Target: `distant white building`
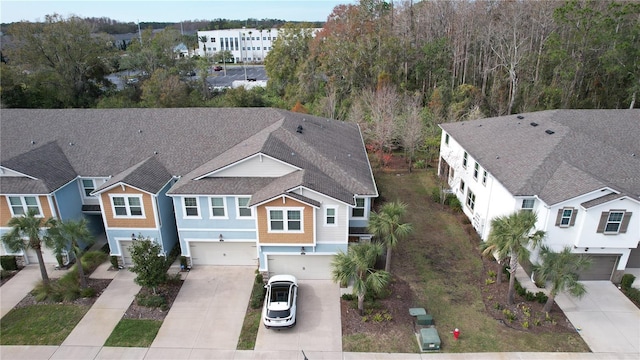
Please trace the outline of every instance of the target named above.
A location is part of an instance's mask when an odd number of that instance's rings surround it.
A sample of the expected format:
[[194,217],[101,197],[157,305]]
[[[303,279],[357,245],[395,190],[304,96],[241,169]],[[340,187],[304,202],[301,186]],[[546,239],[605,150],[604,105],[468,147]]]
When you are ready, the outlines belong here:
[[[278,28],[267,29],[244,28],[240,29],[213,30],[205,31],[198,31],[198,49],[196,53],[201,56],[209,56],[221,51],[230,51],[233,56],[233,62],[237,63],[242,62],[263,62],[267,54],[272,48],[272,44],[278,36],[279,32]],[[202,42],[203,37],[207,40]]]

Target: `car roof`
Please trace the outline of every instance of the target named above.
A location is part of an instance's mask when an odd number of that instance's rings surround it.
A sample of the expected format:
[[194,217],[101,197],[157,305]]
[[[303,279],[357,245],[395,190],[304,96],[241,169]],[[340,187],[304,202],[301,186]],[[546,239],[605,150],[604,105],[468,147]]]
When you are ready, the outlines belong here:
[[291,282],[297,285],[297,279],[292,275],[288,275],[283,274],[279,275],[275,275],[270,277],[268,283],[269,284],[271,284],[275,282]]

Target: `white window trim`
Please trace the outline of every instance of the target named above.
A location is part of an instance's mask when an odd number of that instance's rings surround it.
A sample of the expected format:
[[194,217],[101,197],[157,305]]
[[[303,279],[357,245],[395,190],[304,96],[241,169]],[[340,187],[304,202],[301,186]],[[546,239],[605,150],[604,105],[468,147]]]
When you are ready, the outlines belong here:
[[[354,206],[350,212],[351,212],[351,218],[354,219],[367,219],[367,199],[365,198],[356,198],[356,206]],[[363,207],[361,207],[363,210],[363,216],[354,216],[353,213],[353,209],[357,209],[360,207],[357,207],[357,199],[362,199],[363,201]]]
[[[470,188],[467,192],[466,198],[465,201],[466,206],[473,212],[475,208],[476,199],[476,195],[475,194]],[[473,195],[473,202],[472,200],[473,206],[469,205],[471,198]]]
[[486,186],[488,174],[486,170],[483,170],[483,173],[482,184]]
[[[212,219],[228,219],[228,211],[227,200],[226,196],[209,196],[208,198],[209,218]],[[212,201],[213,198],[222,198],[223,200],[224,216],[214,216],[213,213],[212,204],[213,206]]]
[[473,178],[476,182],[478,179],[480,171],[480,167],[478,162],[475,162],[474,167]]
[[466,151],[463,153],[462,166],[465,170],[468,166],[468,154]]
[[[338,206],[337,206],[328,205],[324,207],[324,226],[327,227],[337,227],[338,225]],[[333,217],[334,219],[334,223],[330,225],[327,221],[328,217],[328,213],[326,212],[330,209],[334,209],[334,213]]]
[[[267,215],[268,233],[304,233],[304,207],[266,207]],[[270,211],[283,211],[283,230],[272,230],[271,227]],[[288,230],[288,216],[287,211],[300,211],[300,230]]]
[[[626,213],[625,211],[620,211],[610,210],[605,223],[604,226],[603,234],[608,235],[619,234],[622,227],[622,224],[624,220]],[[621,212],[622,216],[619,221],[611,221],[610,219],[613,213],[619,214]],[[607,228],[610,223],[613,224],[618,224],[617,230],[615,231],[607,231]]]
[[38,208],[39,214],[35,216],[38,218],[44,218],[43,212],[40,200],[38,195],[6,195],[6,201],[10,209],[12,217],[21,216],[24,214],[15,214],[13,208],[15,206],[10,203],[10,198],[19,198],[21,202],[21,206],[23,210],[25,216],[28,212],[28,207],[25,198],[30,197],[35,198]]
[[235,200],[236,204],[236,218],[239,219],[255,219],[255,212],[252,207],[248,206],[245,208],[248,208],[251,212],[251,216],[241,216],[240,213],[240,209],[239,200],[242,198],[246,198],[250,200],[250,196],[237,196]]
[[[535,198],[523,198],[521,204],[521,210],[528,211],[533,211],[536,205]],[[533,201],[532,206],[531,208],[525,208],[524,206],[524,202],[527,200],[531,200]]]
[[[183,218],[186,219],[202,219],[200,206],[199,197],[195,196],[183,196],[181,202],[182,206]],[[189,198],[195,198],[196,202],[196,208],[198,213],[199,214],[195,216],[191,215],[188,215],[187,212],[186,199]]]
[[[571,219],[575,210],[572,208],[562,208],[561,210],[562,212],[560,218],[560,222],[558,226],[562,228],[567,228],[571,226]],[[568,210],[571,211],[569,215],[568,220],[569,221],[565,224],[562,223],[563,219],[568,218],[566,217],[564,216],[564,212]],[[605,227],[606,229],[606,225],[605,223]]]
[[[113,218],[128,219],[132,218],[135,219],[141,219],[146,218],[144,206],[143,196],[138,194],[109,194],[110,200],[110,206],[111,204]],[[116,215],[115,205],[113,201],[113,197],[120,197],[125,198],[125,208],[127,212],[127,215]],[[129,198],[138,198],[140,201],[141,215],[131,215],[129,200]]]
[[86,189],[84,183],[84,181],[91,181],[93,185],[93,187],[92,191],[96,191],[95,190],[97,187],[96,181],[94,179],[86,178],[80,178],[80,183],[81,191],[83,199],[92,199],[96,197],[94,196],[87,196],[86,193]]

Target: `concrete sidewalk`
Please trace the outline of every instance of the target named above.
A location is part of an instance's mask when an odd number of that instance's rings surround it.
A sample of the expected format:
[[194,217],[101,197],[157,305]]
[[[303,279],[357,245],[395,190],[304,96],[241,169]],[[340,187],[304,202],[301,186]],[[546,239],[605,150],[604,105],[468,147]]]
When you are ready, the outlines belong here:
[[[21,301],[28,293],[32,291],[37,284],[42,280],[39,265],[37,264],[31,264],[26,266],[0,287],[0,317],[3,317]],[[51,264],[46,264],[49,278],[52,279],[58,278],[65,274],[69,270],[55,270],[55,266]]]

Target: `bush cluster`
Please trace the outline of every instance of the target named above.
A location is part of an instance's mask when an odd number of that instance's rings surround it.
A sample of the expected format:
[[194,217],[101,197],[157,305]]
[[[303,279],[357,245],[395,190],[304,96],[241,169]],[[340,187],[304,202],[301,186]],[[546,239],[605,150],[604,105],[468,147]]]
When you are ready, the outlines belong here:
[[544,292],[540,291],[536,293],[535,294],[527,290],[523,287],[521,285],[517,279],[516,278],[515,285],[515,289],[517,294],[521,296],[527,301],[536,301],[542,304],[546,303],[548,299],[548,297]]
[[264,300],[265,294],[264,282],[262,274],[258,273],[255,278],[253,286],[252,293],[250,301],[250,305],[252,309],[257,309],[261,307]]
[[5,270],[9,271],[18,270],[17,262],[15,256],[7,255],[3,256],[0,256],[0,266]]
[[140,293],[136,295],[136,301],[138,305],[151,308],[159,308],[165,311],[169,308],[168,307],[166,299],[163,295],[159,294],[144,294]]

